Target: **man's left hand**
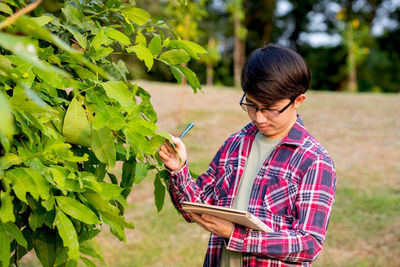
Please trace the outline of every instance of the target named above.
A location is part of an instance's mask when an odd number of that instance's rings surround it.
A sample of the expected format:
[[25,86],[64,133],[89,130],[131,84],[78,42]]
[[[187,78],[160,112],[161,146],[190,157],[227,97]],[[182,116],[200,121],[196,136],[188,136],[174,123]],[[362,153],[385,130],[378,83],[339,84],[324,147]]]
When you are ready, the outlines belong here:
[[229,239],[232,233],[234,228],[234,224],[231,222],[227,220],[210,215],[206,214],[202,214],[202,215],[196,213],[190,212],[187,213],[192,217],[193,221],[194,220],[207,231],[214,233],[223,237]]

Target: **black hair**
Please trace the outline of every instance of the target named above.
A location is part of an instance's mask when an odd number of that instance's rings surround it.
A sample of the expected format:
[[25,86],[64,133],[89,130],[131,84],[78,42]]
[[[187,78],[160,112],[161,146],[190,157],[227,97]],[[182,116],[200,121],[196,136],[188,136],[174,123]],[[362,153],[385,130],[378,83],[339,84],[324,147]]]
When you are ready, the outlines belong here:
[[248,94],[267,107],[272,105],[276,102],[283,99],[294,99],[299,95],[304,93],[309,89],[310,83],[310,71],[305,61],[299,54],[292,50],[276,44],[270,44],[266,47],[257,49],[251,53],[242,71],[241,84],[243,91]]

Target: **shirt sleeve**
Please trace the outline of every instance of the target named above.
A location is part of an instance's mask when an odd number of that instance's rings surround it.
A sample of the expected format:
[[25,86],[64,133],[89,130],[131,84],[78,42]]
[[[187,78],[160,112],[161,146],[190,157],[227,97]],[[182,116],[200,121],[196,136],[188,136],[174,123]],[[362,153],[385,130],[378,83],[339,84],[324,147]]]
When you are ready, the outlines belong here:
[[203,174],[198,177],[196,181],[192,178],[187,164],[180,170],[176,172],[171,172],[170,175],[169,192],[174,205],[182,214],[186,221],[193,222],[190,217],[182,208],[182,202],[186,201],[203,203],[208,204],[213,204],[215,199],[215,180],[218,176],[218,167],[222,152],[226,144],[226,142],[218,151],[209,165],[208,170]]
[[244,252],[255,254],[261,257],[265,257],[292,262],[298,262],[311,261],[315,260],[321,251],[324,242],[330,215],[335,196],[336,186],[336,175],[332,161],[321,157],[314,161],[308,169],[299,185],[298,196],[295,205],[298,216],[293,222],[293,230],[280,231],[268,233],[247,228],[242,226],[236,225],[227,245],[227,249],[235,251]]

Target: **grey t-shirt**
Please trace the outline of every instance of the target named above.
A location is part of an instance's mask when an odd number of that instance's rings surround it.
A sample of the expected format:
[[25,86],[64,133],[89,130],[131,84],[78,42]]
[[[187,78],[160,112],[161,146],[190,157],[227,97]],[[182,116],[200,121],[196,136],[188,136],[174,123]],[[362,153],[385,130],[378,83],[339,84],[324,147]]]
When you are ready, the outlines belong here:
[[[251,192],[254,181],[258,174],[263,164],[269,155],[276,146],[282,139],[270,139],[266,137],[259,131],[258,131],[253,142],[246,164],[243,175],[238,186],[237,193],[234,199],[232,207],[238,209],[243,210],[247,210]],[[238,267],[242,266],[242,253],[228,250],[224,246],[222,251],[221,262],[221,267]]]

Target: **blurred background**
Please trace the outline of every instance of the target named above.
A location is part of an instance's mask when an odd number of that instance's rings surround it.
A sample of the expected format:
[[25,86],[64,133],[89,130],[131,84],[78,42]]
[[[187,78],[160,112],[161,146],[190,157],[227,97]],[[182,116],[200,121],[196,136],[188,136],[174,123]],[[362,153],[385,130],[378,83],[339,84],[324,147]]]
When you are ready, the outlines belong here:
[[[240,70],[246,58],[253,50],[271,42],[278,43],[294,49],[304,56],[311,69],[313,90],[375,92],[400,92],[400,1],[396,0],[306,0],[302,1],[276,0],[254,0],[250,1],[232,0],[198,0],[192,1],[136,0],[137,5],[149,11],[152,15],[166,18],[167,23],[179,38],[199,43],[208,50],[208,54],[202,57],[200,61],[193,61],[188,64],[196,73],[202,84],[212,85],[238,86],[240,81]],[[161,64],[156,65],[150,72],[146,72],[144,65],[133,57],[128,59],[134,78],[162,81],[172,81],[173,77],[169,70]],[[186,7],[182,7],[181,2],[186,2]]]

